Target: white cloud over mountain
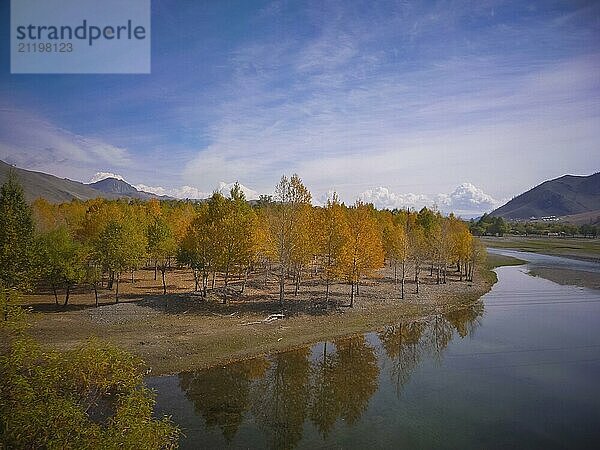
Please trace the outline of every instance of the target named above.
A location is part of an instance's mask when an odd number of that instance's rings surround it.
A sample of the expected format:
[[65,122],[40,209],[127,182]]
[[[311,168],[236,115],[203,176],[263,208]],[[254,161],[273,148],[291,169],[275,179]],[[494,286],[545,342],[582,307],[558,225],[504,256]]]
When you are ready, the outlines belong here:
[[[204,199],[210,197],[213,191],[207,192],[192,186],[186,185],[178,187],[167,187],[146,185],[142,183],[138,184],[129,183],[134,187],[140,191],[155,194],[161,196],[167,196],[180,199]],[[97,172],[90,178],[89,183],[94,183],[108,178],[112,178],[127,182],[127,181],[122,175],[109,172]],[[228,197],[235,183],[220,182],[214,190],[218,191]],[[240,184],[241,190],[245,195],[247,200],[253,200],[258,199],[260,195],[257,191]]]
[[479,188],[470,183],[465,182],[461,184],[449,194],[442,193],[432,196],[423,194],[405,193],[396,193],[385,187],[379,187],[367,190],[359,195],[359,199],[365,202],[372,203],[378,208],[386,208],[390,209],[399,208],[404,208],[419,209],[423,207],[436,207],[446,213],[454,212],[459,215],[468,216],[480,215],[484,212],[488,212],[501,205],[503,201],[497,200]]
[[125,181],[123,177],[121,175],[112,173],[110,172],[96,172],[92,177],[89,182],[89,183],[93,183],[109,178],[114,178],[120,180]]

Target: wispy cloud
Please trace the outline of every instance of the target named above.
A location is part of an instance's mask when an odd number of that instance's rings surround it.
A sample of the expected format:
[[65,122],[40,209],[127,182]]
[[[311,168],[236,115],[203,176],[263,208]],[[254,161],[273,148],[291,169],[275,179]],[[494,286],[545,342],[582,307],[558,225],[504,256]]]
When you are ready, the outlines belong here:
[[10,110],[0,117],[0,156],[16,164],[86,180],[99,170],[122,174],[150,190],[177,197],[209,194],[223,180],[239,180],[259,192],[271,192],[282,173],[298,172],[318,199],[334,188],[348,203],[368,191],[383,204],[416,203],[421,196],[449,207],[488,207],[468,187],[452,196],[454,188],[465,179],[494,199],[509,197],[564,172],[584,174],[599,170],[600,72],[598,2],[548,4],[544,2],[446,0],[433,2],[385,2],[339,1],[295,3],[278,0],[255,12],[249,6],[241,16],[225,16],[230,9],[192,3],[173,8],[168,3],[154,5],[161,13],[153,31],[166,38],[157,41],[151,77],[77,80],[72,94],[55,77],[24,85],[36,93],[41,112],[36,116]]
[[57,126],[48,121],[26,112],[3,107],[0,111],[0,158],[17,166],[35,170],[43,170],[61,176],[68,176],[75,179],[80,179],[83,172],[88,171],[97,164],[108,165],[115,167],[130,167],[133,161],[127,149],[115,146],[100,139],[79,135]]

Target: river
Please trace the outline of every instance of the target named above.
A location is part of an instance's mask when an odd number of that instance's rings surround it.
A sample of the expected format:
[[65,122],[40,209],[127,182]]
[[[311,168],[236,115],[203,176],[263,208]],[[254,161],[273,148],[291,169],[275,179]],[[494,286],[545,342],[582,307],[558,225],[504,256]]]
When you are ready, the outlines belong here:
[[[595,448],[600,438],[600,291],[556,284],[527,274],[527,265],[496,268],[499,282],[471,308],[421,321],[390,326],[385,329],[349,339],[340,339],[301,349],[214,368],[172,376],[147,378],[148,385],[157,390],[157,413],[170,415],[184,431],[181,448],[462,448]],[[553,263],[542,257],[544,263],[564,267],[581,263],[555,256]],[[500,251],[535,263],[541,255]]]

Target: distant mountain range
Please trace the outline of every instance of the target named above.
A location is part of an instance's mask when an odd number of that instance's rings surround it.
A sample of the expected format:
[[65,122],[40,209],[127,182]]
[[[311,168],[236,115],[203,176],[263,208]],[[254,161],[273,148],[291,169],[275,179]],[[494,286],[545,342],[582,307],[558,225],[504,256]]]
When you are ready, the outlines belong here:
[[600,172],[587,176],[579,176],[567,175],[545,182],[514,198],[504,205],[493,211],[490,215],[512,220],[538,218],[552,216],[560,217],[565,216],[574,216],[582,218],[589,216],[600,215]]
[[107,178],[91,184],[87,184],[43,173],[17,168],[0,160],[0,185],[4,183],[10,170],[14,171],[23,187],[27,201],[31,202],[40,197],[54,203],[68,202],[74,199],[78,199],[83,201],[100,197],[108,199],[127,198],[134,198],[146,200],[151,198],[164,199],[170,198],[141,191],[124,181],[113,178]]

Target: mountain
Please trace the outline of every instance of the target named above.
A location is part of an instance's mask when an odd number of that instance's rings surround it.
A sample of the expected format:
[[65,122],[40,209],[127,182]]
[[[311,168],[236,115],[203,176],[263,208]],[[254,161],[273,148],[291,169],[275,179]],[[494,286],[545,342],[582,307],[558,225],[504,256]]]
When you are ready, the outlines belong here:
[[567,175],[545,182],[514,198],[501,207],[493,211],[490,215],[511,219],[529,219],[533,217],[538,218],[548,216],[564,216],[592,212],[600,209],[600,172],[587,176],[579,176]]
[[137,188],[122,180],[114,178],[107,178],[88,185],[94,189],[110,195],[115,195],[121,197],[125,197],[136,198],[146,200],[153,198],[162,199],[171,199],[167,196],[160,196],[150,193],[138,190]]
[[85,184],[67,179],[62,179],[52,175],[18,168],[10,165],[0,160],[0,184],[4,183],[11,169],[17,176],[24,189],[25,196],[27,201],[31,202],[37,198],[41,197],[53,203],[69,202],[73,199],[86,200],[101,197],[112,199],[120,197],[117,195],[113,195],[99,191]]
[[83,201],[99,197],[109,199],[116,199],[121,197],[146,199],[153,198],[165,198],[141,191],[123,181],[114,179],[107,179],[91,184],[87,184],[43,173],[17,168],[0,160],[0,186],[7,178],[11,169],[17,176],[24,189],[26,200],[31,202],[40,197],[52,203],[68,202],[74,199],[78,199]]

